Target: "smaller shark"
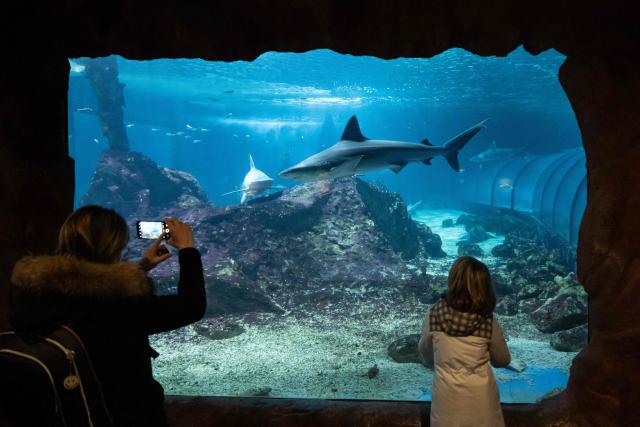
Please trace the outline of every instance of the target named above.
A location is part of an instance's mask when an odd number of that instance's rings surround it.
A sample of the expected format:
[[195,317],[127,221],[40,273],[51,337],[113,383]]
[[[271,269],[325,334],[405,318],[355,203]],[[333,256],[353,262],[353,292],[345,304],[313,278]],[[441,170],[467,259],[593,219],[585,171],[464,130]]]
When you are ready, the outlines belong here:
[[497,144],[493,140],[492,147],[468,159],[473,162],[481,164],[490,162],[502,159],[507,159],[515,156],[522,150],[519,148],[497,148]]
[[241,200],[241,204],[243,204],[247,201],[248,197],[252,197],[262,193],[272,188],[273,183],[273,179],[255,167],[253,159],[251,155],[249,155],[250,165],[250,170],[245,176],[242,185],[240,189],[225,193],[220,196],[228,195],[240,192],[242,192]]

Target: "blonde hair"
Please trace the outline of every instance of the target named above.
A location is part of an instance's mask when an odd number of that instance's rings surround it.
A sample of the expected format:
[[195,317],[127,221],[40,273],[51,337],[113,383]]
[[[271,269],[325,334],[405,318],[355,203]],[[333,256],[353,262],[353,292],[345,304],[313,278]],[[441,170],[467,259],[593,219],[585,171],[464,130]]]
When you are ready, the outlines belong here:
[[129,231],[125,220],[114,210],[93,205],[89,205],[76,210],[66,219],[60,230],[58,239],[57,254],[62,255],[69,255],[89,261],[108,264],[119,261],[121,254],[129,241]]
[[457,310],[465,312],[471,312],[487,316],[492,314],[496,304],[496,297],[493,288],[489,271],[486,265],[473,257],[467,256],[461,256],[453,264],[449,272],[448,281],[448,291],[445,296],[446,301],[449,306]]

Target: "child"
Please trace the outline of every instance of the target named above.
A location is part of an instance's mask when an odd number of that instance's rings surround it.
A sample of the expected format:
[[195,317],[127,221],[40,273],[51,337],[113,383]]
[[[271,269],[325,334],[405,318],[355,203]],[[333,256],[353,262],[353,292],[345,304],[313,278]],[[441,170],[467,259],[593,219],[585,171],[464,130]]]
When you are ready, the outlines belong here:
[[493,316],[496,300],[488,269],[483,263],[472,257],[462,256],[455,261],[450,270],[448,280],[448,292],[427,311],[418,348],[428,366],[434,366],[434,376],[432,388],[431,427],[478,426],[495,427],[504,426],[497,385],[489,361],[495,367],[506,367],[510,362],[510,355],[500,326]]

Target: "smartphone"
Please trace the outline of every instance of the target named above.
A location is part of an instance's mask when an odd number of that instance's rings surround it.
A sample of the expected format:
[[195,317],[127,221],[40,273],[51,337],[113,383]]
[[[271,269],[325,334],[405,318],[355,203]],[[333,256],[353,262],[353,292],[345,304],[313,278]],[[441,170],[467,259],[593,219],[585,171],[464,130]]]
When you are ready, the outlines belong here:
[[161,236],[165,239],[169,239],[170,237],[169,229],[166,223],[162,221],[137,221],[137,235],[139,239],[156,239]]

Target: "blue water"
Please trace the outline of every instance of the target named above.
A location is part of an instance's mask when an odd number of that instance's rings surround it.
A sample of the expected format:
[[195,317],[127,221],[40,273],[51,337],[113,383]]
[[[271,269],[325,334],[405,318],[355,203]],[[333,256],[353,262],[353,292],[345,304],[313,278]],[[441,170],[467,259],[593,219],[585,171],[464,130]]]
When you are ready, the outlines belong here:
[[[577,230],[586,200],[586,174],[580,135],[573,111],[558,81],[558,70],[565,57],[552,49],[533,57],[520,48],[504,58],[480,57],[456,48],[429,59],[401,58],[390,60],[344,55],[323,49],[299,54],[268,52],[251,62],[213,62],[196,59],[165,59],[137,62],[117,57],[120,82],[124,84],[124,120],[131,150],[144,153],[160,165],[192,173],[215,206],[239,204],[240,195],[221,195],[238,188],[249,168],[249,153],[259,169],[277,180],[275,184],[291,188],[295,182],[278,178],[278,172],[337,142],[349,117],[357,115],[363,134],[369,138],[418,142],[426,138],[437,146],[488,117],[488,124],[460,153],[461,173],[454,172],[442,158],[435,158],[432,165],[410,164],[398,174],[385,170],[366,174],[361,179],[378,181],[410,203],[422,202],[412,216],[442,236],[448,263],[457,253],[456,243],[467,234],[463,226],[442,227],[442,218],[456,219],[470,204],[510,208],[532,213],[573,244],[577,238]],[[85,194],[100,156],[108,146],[96,114],[96,99],[84,74],[72,69],[69,81],[69,152],[76,161],[76,206]],[[504,372],[498,384],[503,402],[532,402],[551,389],[566,386],[567,374],[560,369],[531,366],[523,373]],[[499,148],[510,148],[518,155],[484,163],[470,160],[495,146]],[[485,253],[504,240],[504,236],[494,235],[480,245]]]
[[[485,118],[490,118],[489,126],[470,142],[461,154],[461,168],[470,170],[475,167],[468,159],[491,147],[493,140],[501,147],[523,147],[527,154],[553,153],[580,146],[580,135],[571,107],[557,79],[558,69],[565,57],[553,50],[532,57],[520,48],[505,58],[482,58],[459,49],[454,49],[430,59],[403,58],[392,60],[342,55],[324,49],[300,54],[266,53],[252,62],[211,62],[195,59],[132,61],[118,58],[119,78],[125,85],[125,120],[132,150],[142,151],[161,165],[186,170],[196,177],[215,204],[235,204],[240,198],[219,196],[239,186],[248,168],[248,153],[253,154],[257,167],[275,178],[288,157],[294,163],[337,141],[349,117],[356,114],[366,137],[417,142],[425,138],[438,145]],[[83,159],[77,166],[77,200],[85,193],[98,156],[107,145],[94,115],[74,111],[80,108],[95,108],[95,99],[81,73],[71,73],[69,90],[69,110],[71,115],[72,157]],[[412,163],[399,174],[384,171],[368,174],[366,178],[381,181],[410,200],[425,200],[430,207],[452,207],[452,191],[458,192],[463,175],[455,174],[442,159],[435,159],[431,167]]]
[[[497,380],[501,402],[506,403],[534,403],[541,397],[555,389],[560,388],[565,388],[568,380],[568,375],[565,371],[555,368],[549,368],[534,366],[530,366],[524,371],[519,373],[505,369],[496,369],[500,376],[510,378],[507,380]],[[420,400],[431,401],[432,397],[430,388],[422,396]]]

